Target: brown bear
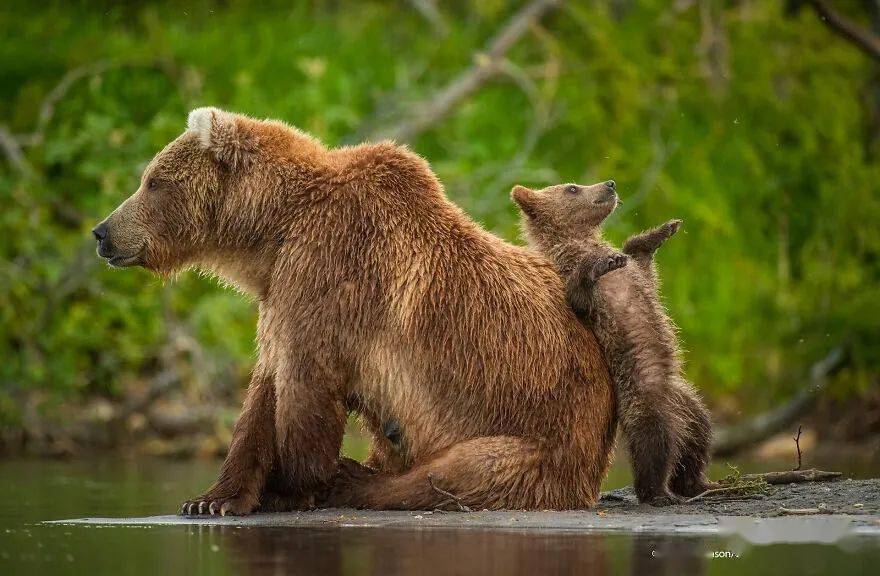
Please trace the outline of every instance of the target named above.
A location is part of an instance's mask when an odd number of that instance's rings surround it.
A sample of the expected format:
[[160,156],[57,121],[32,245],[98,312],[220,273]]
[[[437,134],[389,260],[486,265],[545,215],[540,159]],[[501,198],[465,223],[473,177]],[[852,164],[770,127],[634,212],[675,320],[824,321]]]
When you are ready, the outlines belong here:
[[[258,300],[258,360],[220,477],[208,491],[184,503],[182,513],[245,514],[259,508],[305,507],[315,503],[373,508],[428,509],[444,504],[453,492],[463,505],[479,508],[574,509],[593,506],[609,463],[616,427],[615,397],[602,353],[592,333],[583,327],[566,302],[563,283],[546,256],[507,243],[481,228],[448,198],[425,160],[390,141],[329,150],[313,137],[278,121],[262,121],[208,107],[191,112],[187,130],[163,149],[146,167],[138,190],[93,230],[99,253],[115,266],[142,266],[165,276],[190,266],[213,272]],[[397,471],[386,467],[377,472],[338,457],[348,409],[361,413],[382,441],[381,423],[393,418],[406,433],[406,460]]]
[[[622,254],[601,238],[601,223],[617,207],[618,199],[614,181],[589,186],[566,184],[552,186],[536,191],[520,186],[513,187],[512,197],[522,210],[524,232],[530,244],[550,257],[566,282],[567,299],[580,318],[593,329],[602,347],[616,387],[620,420],[628,443],[634,474],[634,489],[640,501],[662,506],[681,500],[680,496],[694,496],[710,486],[705,476],[711,441],[710,416],[693,386],[684,379],[675,329],[660,300],[653,256],[661,244],[678,230],[681,222],[676,220],[630,238]],[[627,253],[638,265],[627,266]]]

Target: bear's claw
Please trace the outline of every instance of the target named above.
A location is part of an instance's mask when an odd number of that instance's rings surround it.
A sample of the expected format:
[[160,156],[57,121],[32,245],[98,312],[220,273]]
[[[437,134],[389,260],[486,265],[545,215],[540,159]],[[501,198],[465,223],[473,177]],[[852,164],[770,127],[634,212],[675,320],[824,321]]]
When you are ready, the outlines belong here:
[[184,502],[180,509],[179,514],[185,516],[209,515],[214,516],[219,515],[223,516],[230,515],[248,515],[256,506],[250,506],[237,497],[228,498],[204,496],[193,500]]

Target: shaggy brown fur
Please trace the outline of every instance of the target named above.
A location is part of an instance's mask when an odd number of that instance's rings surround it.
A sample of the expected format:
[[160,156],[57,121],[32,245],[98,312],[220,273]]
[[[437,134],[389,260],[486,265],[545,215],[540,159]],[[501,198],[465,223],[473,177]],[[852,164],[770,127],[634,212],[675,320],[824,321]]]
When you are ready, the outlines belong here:
[[[506,243],[482,229],[449,201],[425,160],[390,142],[329,150],[314,138],[279,122],[260,121],[210,108],[192,111],[188,130],[157,155],[144,172],[139,190],[95,229],[100,254],[119,266],[140,265],[166,275],[191,266],[210,270],[259,300],[258,363],[218,481],[205,493],[186,502],[182,511],[244,514],[256,509],[325,504],[380,508],[431,509],[447,500],[427,481],[430,472],[437,487],[453,493],[472,508],[572,509],[593,506],[609,462],[616,425],[614,392],[599,346],[566,304],[562,281],[544,255]],[[397,474],[387,466],[377,472],[338,458],[348,408],[358,409],[381,440],[381,422],[394,418],[406,433],[406,460]]]
[[661,506],[679,499],[676,495],[693,496],[709,486],[705,477],[711,437],[709,416],[696,391],[683,377],[674,327],[659,300],[653,254],[663,242],[677,231],[681,221],[673,220],[660,227],[630,238],[623,250],[637,262],[636,266],[626,266],[627,258],[602,239],[600,224],[616,207],[618,200],[613,181],[590,186],[560,185],[536,191],[518,185],[511,194],[524,213],[523,226],[529,242],[553,260],[567,285],[567,298],[579,317],[593,329],[605,353],[617,391],[620,420],[628,443],[634,471],[634,487],[639,500]]

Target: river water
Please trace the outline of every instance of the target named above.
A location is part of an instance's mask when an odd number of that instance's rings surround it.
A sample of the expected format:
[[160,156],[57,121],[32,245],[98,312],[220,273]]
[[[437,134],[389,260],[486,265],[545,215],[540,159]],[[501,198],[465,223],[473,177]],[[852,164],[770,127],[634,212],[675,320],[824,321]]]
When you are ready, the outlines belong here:
[[[629,574],[650,576],[656,574],[880,574],[880,538],[850,537],[833,544],[814,543],[751,545],[734,536],[660,536],[633,534],[589,534],[577,532],[551,531],[337,528],[326,529],[174,526],[154,527],[47,525],[41,521],[85,517],[143,516],[173,513],[182,500],[200,491],[212,482],[219,466],[218,462],[111,458],[69,461],[33,460],[0,461],[0,575],[25,574],[85,575],[240,574],[392,575],[403,574],[443,575],[450,574]],[[626,470],[618,466],[609,477],[606,489],[627,482]]]

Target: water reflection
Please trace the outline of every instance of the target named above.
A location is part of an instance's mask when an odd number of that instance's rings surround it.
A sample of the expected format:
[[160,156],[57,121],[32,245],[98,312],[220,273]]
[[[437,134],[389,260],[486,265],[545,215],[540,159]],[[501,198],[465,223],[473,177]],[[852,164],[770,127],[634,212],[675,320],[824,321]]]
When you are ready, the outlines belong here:
[[641,576],[683,574],[699,575],[704,573],[704,544],[699,539],[632,537],[612,534],[589,535],[560,532],[538,534],[524,531],[448,530],[406,530],[358,528],[335,529],[245,528],[214,528],[221,550],[229,555],[229,561],[244,574],[259,575],[274,573],[338,575],[358,573],[370,575],[409,574],[433,575],[470,573],[479,574],[617,574],[623,572]]
[[[0,574],[43,573],[59,576],[138,574],[336,574],[426,574],[627,574],[638,575],[795,573],[799,576],[828,573],[852,574],[875,573],[880,563],[880,538],[845,538],[833,544],[795,537],[803,529],[832,541],[827,519],[770,519],[758,527],[787,535],[784,543],[776,537],[744,539],[736,535],[662,536],[633,533],[589,534],[562,531],[537,533],[527,531],[361,528],[263,528],[188,526],[84,526],[39,524],[41,520],[95,516],[140,516],[167,513],[183,499],[214,480],[217,465],[213,462],[122,460],[80,461],[0,461],[0,484],[4,489],[0,502]],[[741,521],[733,520],[732,534]]]
[[686,574],[696,576],[702,576],[705,572],[705,541],[690,537],[671,538],[667,536],[654,536],[642,535],[634,538],[629,572],[632,576],[651,575],[667,575],[674,576]]

